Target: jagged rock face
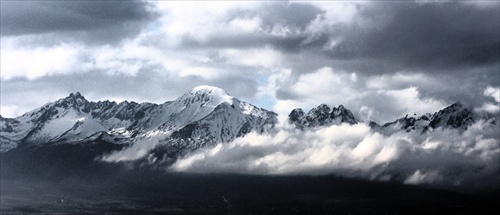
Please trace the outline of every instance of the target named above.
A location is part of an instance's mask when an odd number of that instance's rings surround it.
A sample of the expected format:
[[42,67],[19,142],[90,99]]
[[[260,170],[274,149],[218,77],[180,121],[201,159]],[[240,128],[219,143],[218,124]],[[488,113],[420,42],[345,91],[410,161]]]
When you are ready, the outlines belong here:
[[205,145],[231,141],[237,137],[242,136],[252,131],[263,132],[273,127],[277,121],[277,114],[254,106],[230,96],[223,90],[215,87],[203,86],[194,89],[175,100],[161,104],[126,102],[119,103],[107,101],[91,102],[87,100],[79,93],[73,93],[69,96],[13,119],[0,118],[0,141],[3,151],[9,150],[18,146],[25,146],[41,144],[72,143],[87,142],[91,138],[122,144],[134,144],[137,140],[154,137],[164,145],[173,145],[183,142],[183,147],[191,149]]
[[370,121],[368,124],[368,126],[372,129],[379,129],[383,126],[381,126],[377,123],[373,121]]
[[394,127],[398,130],[404,130],[408,132],[412,130],[421,129],[425,128],[429,124],[430,118],[430,114],[426,114],[419,117],[408,117],[408,115],[402,118],[396,120],[392,122],[386,123],[382,126],[378,127],[383,129],[386,128]]
[[435,128],[443,126],[447,127],[458,128],[465,128],[470,125],[474,123],[474,116],[473,112],[469,109],[465,108],[461,103],[455,103],[450,106],[436,113],[432,117],[432,119],[429,124],[429,127]]
[[488,119],[488,115],[482,115],[476,114],[470,109],[465,107],[460,103],[455,103],[431,115],[430,113],[417,117],[410,117],[406,116],[392,122],[386,123],[381,126],[371,121],[370,127],[375,130],[385,134],[389,134],[403,130],[409,132],[415,130],[421,132],[425,132],[441,128],[449,128],[458,129],[462,131],[466,130],[468,126],[481,119]]
[[295,124],[298,128],[313,127],[344,123],[353,124],[357,123],[351,111],[347,109],[341,105],[332,109],[325,104],[322,104],[317,107],[312,109],[306,114],[304,114],[303,110],[299,108],[293,110],[289,115],[289,122]]
[[351,111],[345,108],[343,105],[339,105],[339,107],[333,109],[331,113],[330,118],[334,120],[339,119],[342,123],[357,124],[357,122],[354,117]]
[[289,121],[293,122],[297,122],[298,121],[303,117],[305,113],[304,112],[301,108],[296,108],[295,110],[294,108],[288,116],[289,117]]

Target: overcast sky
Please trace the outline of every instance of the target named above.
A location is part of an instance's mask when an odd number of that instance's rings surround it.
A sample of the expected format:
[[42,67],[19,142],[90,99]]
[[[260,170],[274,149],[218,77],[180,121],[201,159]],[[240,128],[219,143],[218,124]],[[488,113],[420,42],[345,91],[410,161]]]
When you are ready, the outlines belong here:
[[1,1],[1,113],[3,117],[13,117],[78,91],[91,101],[106,100],[162,103],[176,98],[198,85],[211,85],[224,88],[230,95],[282,114],[288,114],[293,108],[301,107],[307,110],[322,103],[334,106],[341,104],[352,110],[359,120],[385,122],[408,114],[434,112],[457,101],[498,113],[500,86],[499,14],[500,5],[499,1],[430,2],[426,1],[410,2],[322,1],[310,3],[302,2],[237,2],[231,1],[217,2],[57,1]]

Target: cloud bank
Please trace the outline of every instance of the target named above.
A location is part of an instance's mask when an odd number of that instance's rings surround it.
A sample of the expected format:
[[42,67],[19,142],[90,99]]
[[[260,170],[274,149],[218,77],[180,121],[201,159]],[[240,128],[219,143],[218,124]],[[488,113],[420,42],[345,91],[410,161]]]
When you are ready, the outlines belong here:
[[289,125],[281,125],[274,133],[266,134],[251,133],[230,143],[217,145],[210,148],[203,148],[191,153],[179,160],[170,167],[170,171],[208,173],[228,173],[287,175],[318,175],[331,174],[348,177],[382,181],[397,181],[407,184],[422,184],[453,189],[483,189],[499,186],[500,172],[500,136],[498,123],[479,121],[462,133],[453,129],[437,129],[431,133],[422,135],[418,132],[408,132],[403,131],[387,136],[374,132],[365,124],[350,125],[344,124],[310,130],[302,131]]

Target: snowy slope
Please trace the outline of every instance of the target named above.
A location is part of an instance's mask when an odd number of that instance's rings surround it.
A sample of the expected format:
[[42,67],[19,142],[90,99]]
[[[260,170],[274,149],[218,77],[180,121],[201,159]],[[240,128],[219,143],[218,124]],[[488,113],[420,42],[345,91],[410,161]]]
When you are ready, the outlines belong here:
[[132,147],[109,157],[108,160],[123,160],[134,159],[146,155],[143,153],[137,153],[137,151],[150,151],[149,159],[155,160],[157,162],[164,162],[175,156],[181,155],[185,153],[208,145],[229,142],[252,131],[262,132],[274,126],[277,122],[277,114],[254,106],[248,103],[239,100],[230,96],[222,89],[206,86],[202,86],[196,88],[173,101],[161,106],[158,110],[154,111],[151,118],[143,122],[142,127],[148,127],[145,132],[135,137],[135,145]]
[[[25,114],[15,119],[10,119],[11,123],[9,129],[2,129],[0,136],[7,138],[18,143],[37,143],[48,142],[56,139],[73,130],[72,134],[75,136],[81,136],[90,135],[99,131],[106,130],[101,126],[83,119],[90,118],[89,114],[82,111],[88,107],[89,102],[82,96],[79,93],[75,94],[71,93],[70,96],[52,103],[49,103],[39,108]],[[89,123],[94,125],[88,125]]]
[[183,142],[187,148],[196,148],[203,145],[230,141],[253,130],[260,132],[276,124],[276,113],[261,109],[232,97],[224,90],[216,87],[206,86],[199,86],[175,100],[159,104],[130,102],[126,101],[119,103],[107,101],[91,102],[87,100],[79,93],[72,93],[67,97],[43,106],[14,119],[0,118],[1,133],[0,139],[3,152],[19,145],[32,145],[52,143],[78,143],[97,138],[110,142],[135,144],[140,150],[147,151],[159,146]]

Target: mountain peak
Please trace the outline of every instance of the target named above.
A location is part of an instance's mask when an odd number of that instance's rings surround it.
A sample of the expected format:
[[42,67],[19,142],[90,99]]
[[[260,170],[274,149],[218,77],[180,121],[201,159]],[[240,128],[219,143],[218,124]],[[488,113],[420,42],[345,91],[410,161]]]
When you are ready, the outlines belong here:
[[206,85],[202,85],[194,88],[191,92],[193,94],[212,94],[224,96],[228,96],[229,94],[224,90],[220,88],[212,86]]
[[65,98],[68,99],[76,99],[87,100],[83,97],[85,96],[82,96],[80,92],[77,92],[73,93],[73,92],[67,97]]
[[70,93],[69,96],[66,97],[57,101],[56,104],[58,105],[62,105],[65,107],[69,106],[68,105],[76,107],[77,106],[79,106],[88,102],[89,101],[78,92],[74,92],[76,93]]
[[447,108],[454,109],[461,109],[465,106],[460,102],[456,102],[454,103]]
[[224,90],[220,88],[206,85],[195,87],[195,88],[181,97],[176,100],[180,101],[185,105],[195,102],[199,102],[209,104],[214,107],[224,102],[229,103],[227,104],[232,104],[233,97],[232,97]]

